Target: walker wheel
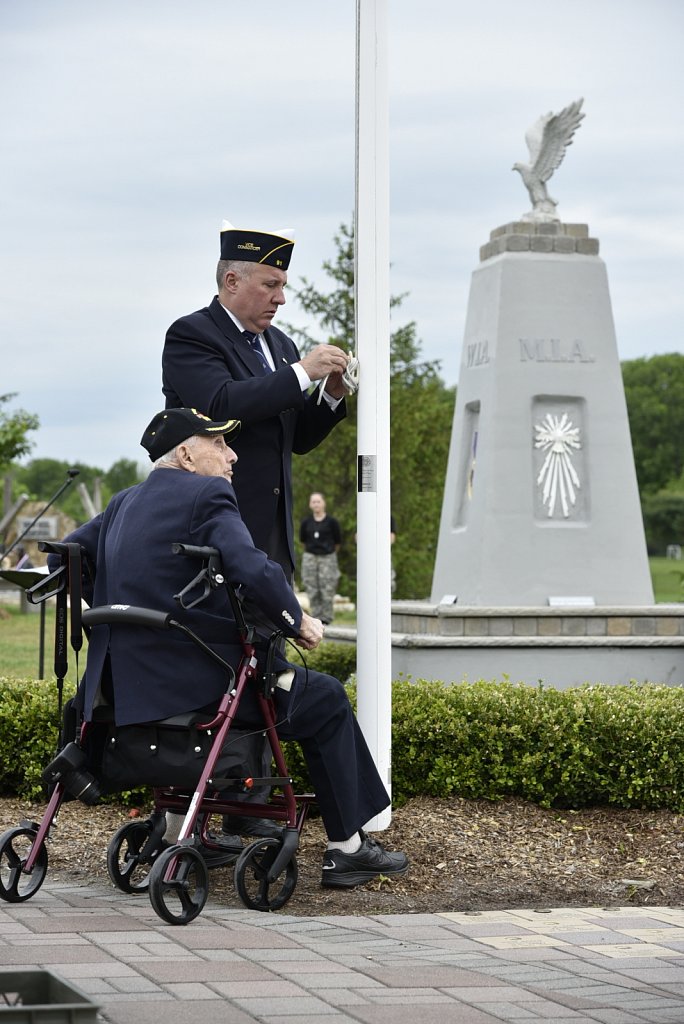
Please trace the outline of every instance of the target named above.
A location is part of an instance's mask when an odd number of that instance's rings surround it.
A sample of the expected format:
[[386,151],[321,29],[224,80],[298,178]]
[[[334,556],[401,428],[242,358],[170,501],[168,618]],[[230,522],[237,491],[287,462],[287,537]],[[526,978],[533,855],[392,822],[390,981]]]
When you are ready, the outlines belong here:
[[[268,881],[268,873],[282,845],[281,840],[274,838],[265,838],[256,841],[245,847],[237,861],[234,873],[235,886],[242,902],[249,908],[265,912],[278,910],[286,904],[295,888],[299,872],[294,854],[279,876],[271,882]],[[275,890],[272,896],[269,891],[272,886]]]
[[126,893],[141,893],[147,891],[149,882],[149,873],[152,865],[161,848],[151,851],[145,849],[152,831],[152,821],[142,821],[126,822],[116,831],[107,848],[107,869],[111,880],[118,889]]
[[45,843],[43,843],[36,859],[31,873],[25,873],[23,869],[30,853],[37,835],[37,828],[15,827],[5,832],[0,838],[0,898],[8,902],[16,903],[28,900],[39,890],[46,876],[48,864],[48,857]]
[[205,904],[208,896],[208,868],[199,851],[192,847],[175,845],[166,849],[156,858],[148,876],[150,901],[155,912],[166,922],[173,925],[183,925],[189,923],[199,915]]

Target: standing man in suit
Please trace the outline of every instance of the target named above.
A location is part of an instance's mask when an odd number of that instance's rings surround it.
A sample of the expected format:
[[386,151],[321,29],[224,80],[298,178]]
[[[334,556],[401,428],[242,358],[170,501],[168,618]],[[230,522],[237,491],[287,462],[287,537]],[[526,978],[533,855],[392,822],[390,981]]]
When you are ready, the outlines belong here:
[[[242,427],[235,449],[241,461],[235,468],[233,483],[243,519],[256,545],[283,568],[287,581],[293,583],[295,562],[292,490],[292,453],[303,454],[317,446],[346,414],[343,377],[349,357],[337,346],[321,344],[302,358],[291,339],[271,323],[285,300],[284,292],[294,241],[292,231],[267,232],[237,229],[225,221],[220,234],[220,255],[216,275],[218,291],[209,306],[174,321],[167,333],[162,358],[162,384],[167,408],[192,407],[216,420],[240,419]],[[257,818],[224,818],[225,834],[274,835],[274,824]],[[263,610],[250,605],[245,610],[255,626],[263,625]],[[270,774],[271,753],[264,740],[262,775]],[[314,382],[321,382],[313,395],[308,392]]]
[[[271,323],[286,299],[284,292],[294,241],[290,230],[273,233],[238,229],[224,221],[217,272],[218,294],[207,307],[174,321],[167,333],[162,357],[163,387],[167,408],[194,407],[215,419],[239,418],[243,426],[235,448],[241,460],[235,471],[234,484],[242,517],[257,546],[282,566],[289,581],[293,579],[295,564],[292,499],[292,453],[303,454],[315,448],[346,415],[343,375],[350,359],[337,345],[320,344],[302,358],[292,340]],[[312,395],[308,393],[313,383],[320,383]]]

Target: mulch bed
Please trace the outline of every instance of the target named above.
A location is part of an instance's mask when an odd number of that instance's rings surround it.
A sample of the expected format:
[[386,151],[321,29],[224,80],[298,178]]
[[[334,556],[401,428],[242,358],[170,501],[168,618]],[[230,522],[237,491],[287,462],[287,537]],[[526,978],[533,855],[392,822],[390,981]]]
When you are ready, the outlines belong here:
[[[397,880],[380,880],[344,893],[320,888],[321,856],[326,841],[319,819],[308,820],[298,850],[299,881],[284,912],[298,916],[475,911],[521,907],[542,909],[569,906],[681,905],[684,900],[684,817],[669,812],[594,808],[579,810],[547,810],[514,798],[498,802],[419,798],[394,811],[390,827],[375,837],[389,848],[405,850],[412,864],[407,875]],[[62,807],[48,846],[48,880],[107,881],[106,848],[113,832],[130,814],[128,809],[106,804],[92,808],[73,801]],[[229,907],[242,907],[234,889],[231,867],[212,870],[210,900]],[[44,808],[5,798],[0,801],[0,831],[16,825],[23,816],[38,821]]]

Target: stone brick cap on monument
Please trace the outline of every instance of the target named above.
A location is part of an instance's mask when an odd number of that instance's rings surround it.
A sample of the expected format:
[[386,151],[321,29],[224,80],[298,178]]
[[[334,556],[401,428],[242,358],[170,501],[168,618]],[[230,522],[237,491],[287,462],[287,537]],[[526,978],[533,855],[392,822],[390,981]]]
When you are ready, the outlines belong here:
[[494,229],[490,234],[490,241],[480,248],[480,258],[482,262],[506,252],[523,252],[592,255],[597,256],[599,252],[599,239],[589,237],[588,224],[567,224],[559,222],[547,222],[515,221]]

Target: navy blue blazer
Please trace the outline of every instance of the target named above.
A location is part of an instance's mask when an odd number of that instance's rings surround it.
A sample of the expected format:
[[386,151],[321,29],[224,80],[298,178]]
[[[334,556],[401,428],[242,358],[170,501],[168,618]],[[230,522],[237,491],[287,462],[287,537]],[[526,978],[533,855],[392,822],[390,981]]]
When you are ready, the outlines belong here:
[[216,420],[234,418],[242,421],[241,433],[231,444],[239,458],[234,470],[233,481],[242,516],[257,546],[267,552],[281,494],[284,500],[286,537],[293,568],[295,564],[293,527],[291,457],[293,453],[304,454],[317,446],[346,414],[344,400],[333,412],[324,400],[317,404],[318,391],[312,395],[302,392],[296,374],[288,367],[302,358],[292,340],[276,327],[270,327],[263,332],[274,359],[275,372],[263,376],[257,358],[215,296],[210,306],[176,320],[167,332],[162,359],[162,379],[167,408],[192,407]]
[[[174,598],[199,571],[200,563],[191,557],[173,554],[172,545],[177,542],[219,549],[226,577],[242,588],[289,637],[297,637],[303,612],[280,567],[255,546],[241,519],[232,485],[222,478],[201,476],[178,469],[160,468],[153,470],[147,480],[114,496],[105,511],[64,539],[79,543],[87,552],[89,562],[96,567],[93,592],[85,597],[92,606],[121,603],[175,613],[173,617],[189,626],[234,667],[241,655],[236,626],[224,587],[214,592],[198,607],[184,611]],[[94,626],[90,637],[85,677],[84,710],[89,720],[110,652],[116,723],[122,725],[160,719],[205,706],[219,699],[227,688],[228,674],[179,631],[117,625]]]

